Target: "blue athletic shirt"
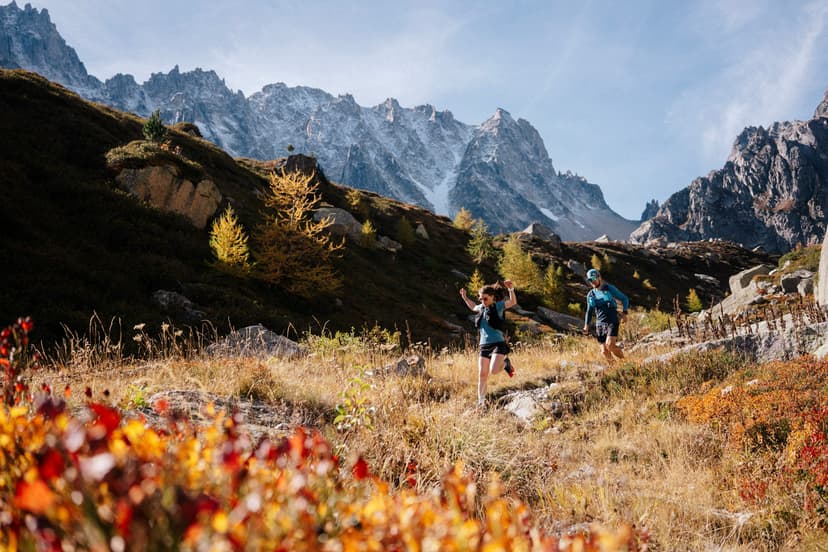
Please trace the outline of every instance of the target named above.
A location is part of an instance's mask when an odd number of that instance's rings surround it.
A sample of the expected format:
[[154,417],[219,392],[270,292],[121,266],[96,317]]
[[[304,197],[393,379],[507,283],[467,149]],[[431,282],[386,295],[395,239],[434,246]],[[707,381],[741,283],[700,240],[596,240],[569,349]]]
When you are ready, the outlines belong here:
[[[486,345],[506,341],[505,336],[503,332],[494,328],[489,325],[485,318],[481,318],[479,327],[480,339],[480,345]],[[505,320],[505,301],[498,301],[495,305],[499,316]],[[483,304],[478,304],[474,308],[475,312],[479,312],[483,308]]]
[[585,325],[589,325],[593,314],[596,314],[596,323],[609,323],[618,324],[617,305],[616,300],[621,301],[625,313],[629,307],[629,299],[613,285],[607,283],[603,283],[600,289],[591,289],[587,295],[587,308],[585,320]]

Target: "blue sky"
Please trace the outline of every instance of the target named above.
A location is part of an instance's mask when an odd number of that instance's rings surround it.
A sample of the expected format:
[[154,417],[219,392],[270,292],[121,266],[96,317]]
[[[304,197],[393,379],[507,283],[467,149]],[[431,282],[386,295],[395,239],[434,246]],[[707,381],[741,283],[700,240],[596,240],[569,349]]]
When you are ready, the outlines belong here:
[[722,166],[738,133],[746,126],[766,126],[774,121],[810,118],[828,86],[828,1],[769,0],[629,1],[486,0],[470,1],[377,1],[249,0],[244,2],[172,0],[42,0],[32,6],[49,10],[52,21],[92,74],[104,80],[119,72],[132,74],[142,83],[153,72],[167,72],[177,63],[182,71],[213,68],[231,88],[249,95],[274,82],[317,87],[334,94],[352,93],[359,104],[370,107],[392,96],[407,108],[427,102],[469,124],[480,124],[501,107],[537,127],[557,170],[576,172],[601,187],[610,206],[626,218],[638,219],[648,199],[663,201],[692,180]]

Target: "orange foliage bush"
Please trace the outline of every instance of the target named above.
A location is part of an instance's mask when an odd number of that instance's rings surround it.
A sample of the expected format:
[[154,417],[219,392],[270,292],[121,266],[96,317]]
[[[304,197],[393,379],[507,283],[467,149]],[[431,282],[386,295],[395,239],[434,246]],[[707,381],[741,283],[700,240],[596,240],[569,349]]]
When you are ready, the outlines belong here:
[[13,550],[32,548],[50,550],[72,549],[301,550],[636,550],[645,538],[624,527],[615,534],[601,531],[560,539],[536,529],[525,505],[501,497],[498,483],[493,483],[482,503],[483,520],[475,519],[476,495],[475,484],[459,464],[446,475],[439,493],[419,494],[412,490],[393,492],[387,483],[370,476],[368,466],[361,460],[344,473],[328,442],[301,429],[276,444],[267,440],[255,443],[237,429],[235,420],[219,414],[214,424],[196,431],[187,424],[171,424],[169,432],[148,428],[141,419],[123,420],[117,411],[101,404],[89,404],[90,421],[86,423],[64,411],[62,401],[49,397],[41,400],[35,412],[24,406],[0,409],[0,549]]
[[[169,418],[164,429],[149,427],[143,418],[125,419],[118,409],[90,401],[80,415],[67,412],[65,402],[44,385],[42,394],[34,400],[20,381],[27,335],[32,323],[27,318],[0,335],[0,360],[5,373],[4,388],[12,387],[0,409],[0,550],[15,552],[19,550],[264,550],[287,551],[316,550],[346,551],[367,550],[576,550],[588,552],[646,549],[648,536],[625,525],[614,533],[596,529],[572,536],[550,536],[534,525],[526,505],[502,497],[496,476],[480,504],[475,484],[460,463],[447,473],[438,492],[393,491],[388,483],[370,475],[369,465],[360,458],[346,471],[324,438],[300,428],[278,442],[263,439],[254,443],[249,435],[240,431],[236,417],[208,411],[214,420],[203,428]],[[156,409],[166,411],[163,401]]]
[[828,380],[828,361],[819,361],[809,357],[801,357],[795,360],[772,362],[750,370],[755,371],[755,377],[748,382],[745,373],[738,374],[704,393],[686,396],[677,402],[677,407],[685,413],[690,421],[698,423],[709,423],[727,433],[731,444],[737,447],[746,445],[756,448],[785,448],[791,434],[802,429],[806,413],[817,407],[828,407],[828,397],[824,389],[824,382]]
[[[740,498],[754,505],[768,500],[770,496],[787,493],[804,500],[805,511],[816,511],[824,523],[828,522],[828,447],[825,440],[828,433],[828,394],[824,385],[828,378],[828,362],[805,356],[794,360],[772,362],[735,375],[704,393],[684,397],[677,402],[678,408],[684,412],[690,421],[709,424],[725,433],[733,451],[750,451],[757,453],[748,461],[742,462],[743,473],[737,484]],[[794,482],[802,484],[795,489]]]

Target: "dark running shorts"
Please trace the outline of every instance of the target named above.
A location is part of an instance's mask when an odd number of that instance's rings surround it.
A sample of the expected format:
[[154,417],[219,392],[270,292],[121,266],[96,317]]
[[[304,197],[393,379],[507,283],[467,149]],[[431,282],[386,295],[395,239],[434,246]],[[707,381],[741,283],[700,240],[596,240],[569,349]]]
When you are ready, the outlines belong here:
[[507,355],[510,351],[509,345],[505,342],[496,342],[498,343],[486,344],[480,346],[480,357],[491,358],[492,354]]
[[596,323],[596,339],[601,343],[605,343],[608,336],[618,337],[619,325],[618,323]]

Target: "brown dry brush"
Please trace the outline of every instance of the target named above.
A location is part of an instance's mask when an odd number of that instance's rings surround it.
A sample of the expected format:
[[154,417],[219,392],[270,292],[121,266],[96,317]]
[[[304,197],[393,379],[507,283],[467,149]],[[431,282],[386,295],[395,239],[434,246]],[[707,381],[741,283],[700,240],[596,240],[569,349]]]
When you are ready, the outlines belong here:
[[774,332],[787,330],[789,326],[798,332],[816,323],[828,322],[828,309],[802,297],[790,302],[767,303],[755,311],[736,315],[726,314],[720,306],[718,316],[710,316],[699,319],[692,318],[683,312],[679,298],[677,295],[673,302],[673,320],[669,324],[670,335],[674,335],[672,322],[675,322],[675,335],[694,343],[699,343],[715,339],[731,338],[741,335],[753,335],[759,333],[761,323],[765,322],[770,330]]

